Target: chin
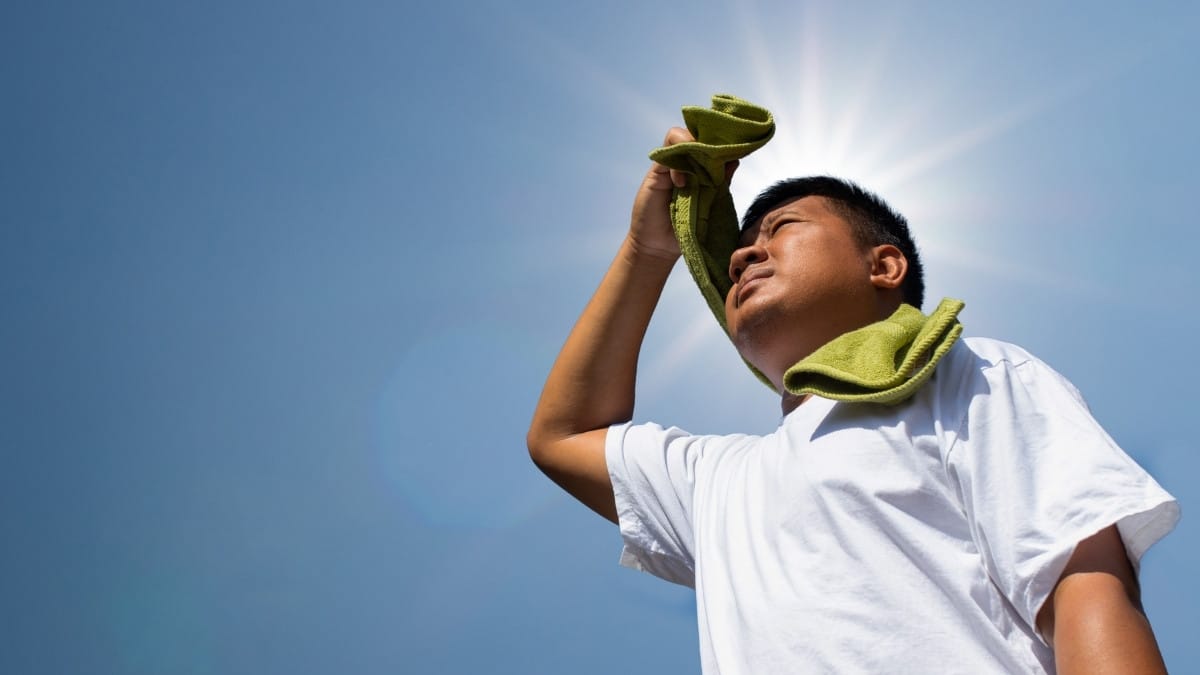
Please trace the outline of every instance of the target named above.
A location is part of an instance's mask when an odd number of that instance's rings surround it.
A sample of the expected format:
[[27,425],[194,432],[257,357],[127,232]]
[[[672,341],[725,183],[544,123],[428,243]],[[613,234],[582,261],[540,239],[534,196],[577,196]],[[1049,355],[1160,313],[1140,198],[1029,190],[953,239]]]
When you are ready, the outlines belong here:
[[749,363],[769,377],[771,377],[771,369],[766,356],[774,352],[772,341],[767,336],[771,335],[773,331],[751,330],[746,325],[741,325],[730,335],[731,339],[740,356]]
[[731,340],[742,358],[752,365],[778,386],[785,371],[813,351],[796,327],[786,328],[775,322],[763,321],[752,325],[740,324],[731,335]]

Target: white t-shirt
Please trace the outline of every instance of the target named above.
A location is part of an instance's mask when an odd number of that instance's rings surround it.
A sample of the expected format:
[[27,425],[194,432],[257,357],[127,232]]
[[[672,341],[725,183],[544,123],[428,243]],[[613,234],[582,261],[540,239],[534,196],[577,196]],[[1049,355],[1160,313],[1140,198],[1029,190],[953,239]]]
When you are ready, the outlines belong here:
[[1115,522],[1135,567],[1146,549],[1172,529],[1180,514],[1176,502],[1099,427],[1075,388],[1061,375],[1016,346],[985,339],[960,340],[940,363],[933,379],[911,399],[897,406],[841,403],[813,397],[786,416],[773,435],[698,436],[652,424],[614,426],[608,431],[606,452],[624,543],[621,563],[696,589],[702,666],[707,674],[828,673],[1053,673],[1053,654],[1035,631],[1035,618],[1078,542]]

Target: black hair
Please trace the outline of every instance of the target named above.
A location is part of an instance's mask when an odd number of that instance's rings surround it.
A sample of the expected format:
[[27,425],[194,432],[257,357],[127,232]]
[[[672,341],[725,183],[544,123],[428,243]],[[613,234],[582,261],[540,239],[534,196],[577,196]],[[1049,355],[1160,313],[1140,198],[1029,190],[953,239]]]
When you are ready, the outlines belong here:
[[746,211],[742,221],[742,232],[756,223],[769,212],[784,203],[808,196],[820,196],[826,198],[834,208],[850,225],[855,237],[861,246],[894,245],[904,254],[908,264],[907,272],[901,286],[903,301],[920,309],[924,299],[923,267],[906,220],[879,197],[852,182],[827,176],[812,176],[783,180],[769,187],[758,195]]

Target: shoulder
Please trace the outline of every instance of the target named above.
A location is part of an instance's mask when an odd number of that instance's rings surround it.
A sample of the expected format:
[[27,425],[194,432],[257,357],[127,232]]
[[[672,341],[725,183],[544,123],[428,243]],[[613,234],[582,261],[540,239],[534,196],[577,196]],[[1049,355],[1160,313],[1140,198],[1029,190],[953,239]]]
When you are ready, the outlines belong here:
[[1063,389],[1074,398],[1082,398],[1072,383],[1052,367],[1022,347],[1005,341],[982,337],[968,337],[960,340],[947,355],[943,377],[949,383],[962,383],[972,380],[990,381],[999,383],[1010,380],[1022,382],[1026,386],[1050,385],[1057,389]]
[[664,427],[656,423],[627,423],[614,425],[608,429],[606,441],[606,455],[610,473],[614,475],[634,469],[638,471],[649,471],[661,469],[673,474],[685,477],[690,483],[698,464],[713,456],[726,457],[743,452],[762,437],[743,434],[718,435],[708,434],[693,434],[674,426]]
[[1014,344],[989,338],[972,337],[960,339],[939,365],[932,384],[923,395],[937,418],[949,429],[961,432],[964,427],[1001,424],[1018,427],[1027,424],[1029,416],[1040,417],[1052,411],[1059,415],[1075,409],[1081,417],[1089,415],[1089,407],[1081,394],[1069,380],[1024,348]]
[[951,355],[956,355],[960,360],[969,358],[974,366],[986,368],[1001,366],[1015,367],[1038,360],[1021,346],[992,338],[980,337],[964,337],[951,351]]

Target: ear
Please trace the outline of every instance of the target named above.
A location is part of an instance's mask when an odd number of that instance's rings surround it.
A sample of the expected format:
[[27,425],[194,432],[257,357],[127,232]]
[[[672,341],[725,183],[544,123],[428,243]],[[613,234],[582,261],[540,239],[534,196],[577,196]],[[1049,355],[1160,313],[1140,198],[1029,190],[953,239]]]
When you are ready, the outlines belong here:
[[874,246],[870,251],[871,271],[870,279],[873,285],[877,288],[884,290],[896,289],[900,287],[907,273],[908,265],[906,257],[896,246],[888,244]]

